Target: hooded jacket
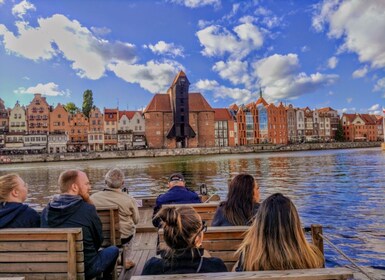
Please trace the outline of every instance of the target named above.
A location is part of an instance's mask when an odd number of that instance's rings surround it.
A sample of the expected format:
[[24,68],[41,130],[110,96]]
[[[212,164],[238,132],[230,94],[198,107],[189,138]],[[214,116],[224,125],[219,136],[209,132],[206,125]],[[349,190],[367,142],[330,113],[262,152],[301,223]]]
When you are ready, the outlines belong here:
[[27,228],[40,227],[40,217],[38,213],[27,205],[22,203],[14,202],[0,202],[0,228]]
[[41,223],[41,227],[58,228],[82,228],[83,236],[83,249],[84,253],[85,269],[89,268],[101,245],[103,240],[102,229],[102,225],[99,217],[97,214],[95,206],[85,202],[80,195],[74,195],[62,194],[53,198],[53,199],[42,212]]

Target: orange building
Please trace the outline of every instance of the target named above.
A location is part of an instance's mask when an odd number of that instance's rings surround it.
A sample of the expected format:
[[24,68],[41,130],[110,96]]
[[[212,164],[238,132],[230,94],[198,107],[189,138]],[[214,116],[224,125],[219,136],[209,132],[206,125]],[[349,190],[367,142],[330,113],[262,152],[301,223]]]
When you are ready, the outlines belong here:
[[215,146],[235,146],[234,120],[228,109],[224,108],[214,108],[215,114]]
[[53,111],[49,113],[49,133],[52,134],[62,134],[69,133],[70,130],[69,125],[69,115],[64,106],[59,103]]
[[288,144],[288,132],[286,108],[283,105],[281,101],[278,107],[271,103],[267,106],[268,122],[268,131],[269,143],[276,144]]
[[89,146],[91,151],[100,151],[104,150],[104,118],[103,114],[100,110],[99,108],[95,107],[91,109],[89,116],[89,123],[88,140]]
[[184,72],[180,71],[166,94],[156,94],[148,105],[144,111],[147,144],[149,148],[204,147],[211,147],[215,145],[214,128],[214,111],[205,99],[200,93],[189,93],[189,82]]
[[70,116],[70,129],[68,147],[68,151],[74,152],[87,151],[88,149],[88,137],[89,121],[87,117],[82,113],[81,112],[77,112],[76,114]]
[[31,134],[49,134],[49,119],[50,107],[46,101],[46,98],[39,94],[34,94],[34,97],[30,104],[27,107],[27,111],[28,133]]
[[375,118],[373,118],[368,114],[359,114],[343,114],[341,121],[342,123],[343,131],[345,140],[353,142],[356,141],[377,141],[378,135],[377,124]]

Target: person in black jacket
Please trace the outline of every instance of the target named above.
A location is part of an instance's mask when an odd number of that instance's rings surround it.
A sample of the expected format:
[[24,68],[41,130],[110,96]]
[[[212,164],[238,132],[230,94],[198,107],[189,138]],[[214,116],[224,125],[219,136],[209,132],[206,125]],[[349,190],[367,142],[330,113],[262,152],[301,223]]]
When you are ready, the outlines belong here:
[[212,222],[212,226],[229,226],[250,225],[259,207],[260,194],[259,187],[252,175],[246,174],[239,174],[234,177],[230,183],[226,201],[220,204],[215,214]]
[[201,203],[201,201],[198,194],[193,191],[189,190],[185,185],[185,181],[184,176],[180,173],[174,173],[169,177],[169,181],[168,185],[169,189],[165,194],[159,195],[156,200],[156,204],[154,208],[153,214],[153,218],[152,222],[155,227],[159,227],[159,223],[160,223],[159,219],[154,218],[159,210],[160,210],[163,204],[180,204],[197,203]]
[[14,173],[6,175],[0,177],[0,228],[27,228],[40,227],[40,217],[38,213],[27,205],[22,203],[26,200],[28,192],[28,184],[24,182],[22,178],[17,174]]
[[69,170],[61,173],[59,177],[58,183],[60,187],[61,194],[52,199],[42,213],[42,227],[61,228],[76,228],[81,227],[83,232],[83,241],[85,269],[85,275],[86,279],[91,279],[103,273],[103,278],[106,279],[110,278],[116,262],[120,250],[116,246],[111,246],[99,251],[98,251],[103,241],[102,226],[100,219],[97,214],[96,209],[89,198],[90,184],[88,177],[84,172],[76,170]]
[[206,228],[199,215],[191,206],[182,206],[177,208],[173,207],[162,208],[157,215],[161,222],[164,232],[164,240],[167,246],[162,248],[160,257],[153,257],[147,261],[142,271],[142,275],[175,274],[200,273],[221,272],[227,272],[227,268],[222,260],[218,258],[211,257],[200,247],[203,240],[203,233]]

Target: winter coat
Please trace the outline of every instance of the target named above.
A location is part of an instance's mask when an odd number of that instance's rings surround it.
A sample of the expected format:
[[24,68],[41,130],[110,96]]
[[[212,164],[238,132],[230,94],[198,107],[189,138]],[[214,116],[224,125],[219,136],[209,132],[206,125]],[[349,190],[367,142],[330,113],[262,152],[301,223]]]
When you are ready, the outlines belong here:
[[[225,202],[222,202],[216,211],[211,225],[214,226],[236,226],[229,221],[228,221],[224,214],[225,209]],[[253,208],[253,217],[256,214],[260,204],[258,203],[256,203]],[[251,220],[249,224],[243,224],[245,225],[250,225],[252,221]]]
[[0,202],[0,228],[27,228],[40,227],[40,217],[38,213],[27,205],[22,203],[14,202]]

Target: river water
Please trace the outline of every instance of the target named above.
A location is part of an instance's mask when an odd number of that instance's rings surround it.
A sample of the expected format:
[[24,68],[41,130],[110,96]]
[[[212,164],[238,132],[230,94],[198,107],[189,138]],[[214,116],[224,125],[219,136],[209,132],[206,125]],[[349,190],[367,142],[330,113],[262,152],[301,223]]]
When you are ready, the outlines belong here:
[[[27,202],[36,207],[44,207],[51,197],[58,192],[57,179],[61,171],[72,168],[81,169],[87,173],[95,190],[103,188],[103,176],[111,167],[118,167],[124,170],[127,177],[126,185],[133,196],[154,195],[164,192],[167,188],[167,177],[174,172],[181,172],[185,175],[188,186],[198,191],[200,183],[206,183],[210,193],[218,193],[224,200],[227,192],[227,186],[232,177],[240,172],[248,172],[255,177],[261,188],[261,199],[276,192],[280,192],[290,197],[297,207],[304,227],[314,223],[322,224],[324,228],[324,235],[355,261],[362,265],[385,269],[385,153],[378,148],[334,150],[254,154],[196,156],[131,159],[46,163],[0,165],[0,175],[16,171],[29,185],[29,196]],[[339,266],[349,263],[325,243],[325,255],[328,266]]]

